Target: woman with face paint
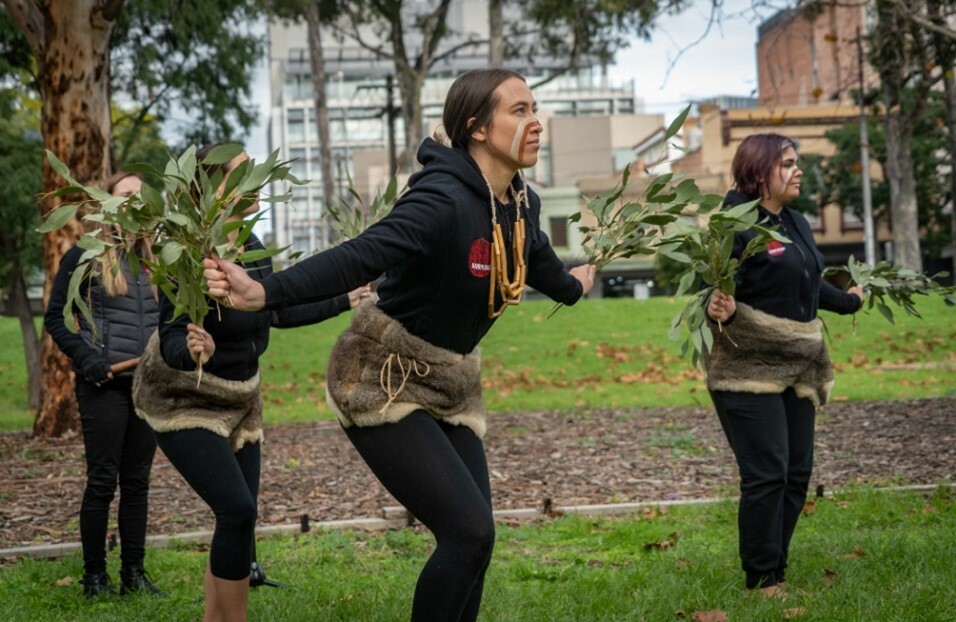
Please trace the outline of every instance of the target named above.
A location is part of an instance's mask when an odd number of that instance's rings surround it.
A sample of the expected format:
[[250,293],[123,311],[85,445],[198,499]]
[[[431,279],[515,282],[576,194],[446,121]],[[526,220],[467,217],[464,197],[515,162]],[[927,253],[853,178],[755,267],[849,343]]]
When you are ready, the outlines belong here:
[[243,309],[272,309],[336,295],[386,274],[376,303],[361,304],[349,329],[341,336],[331,355],[327,377],[327,397],[352,443],[389,492],[434,534],[438,545],[419,576],[410,618],[422,621],[471,621],[477,618],[485,573],[491,558],[495,532],[488,472],[482,441],[486,413],[481,393],[478,343],[508,306],[519,304],[526,284],[569,306],[588,293],[594,281],[594,267],[585,265],[566,271],[539,225],[540,202],[518,171],[536,164],[542,127],[535,117],[535,100],[521,75],[496,68],[468,72],[454,81],[445,101],[441,139],[425,139],[417,156],[424,168],[410,178],[409,188],[388,216],[354,239],[255,283],[238,267],[214,258],[206,261],[209,291]]
[[[856,286],[845,293],[822,279],[824,259],[815,244],[811,228],[803,216],[786,205],[799,196],[801,178],[796,141],[777,134],[757,134],[742,140],[731,165],[734,184],[724,203],[733,206],[760,199],[759,211],[762,224],[776,225],[789,242],[768,242],[765,250],[747,259],[738,270],[734,297],[718,290],[711,298],[706,311],[714,324],[715,345],[704,361],[708,388],[740,471],[739,550],[748,589],[772,598],[783,594],[790,541],[806,498],[812,469],[815,409],[826,402],[834,379],[817,312],[821,309],[849,315],[862,307],[863,290]],[[751,230],[735,233],[733,256],[738,257],[756,232]]]

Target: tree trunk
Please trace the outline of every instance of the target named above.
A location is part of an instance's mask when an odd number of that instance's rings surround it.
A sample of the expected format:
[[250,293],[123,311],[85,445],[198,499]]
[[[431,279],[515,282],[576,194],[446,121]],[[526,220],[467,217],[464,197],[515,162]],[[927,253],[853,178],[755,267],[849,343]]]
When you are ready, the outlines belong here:
[[911,149],[912,123],[903,110],[904,74],[909,72],[910,59],[906,54],[906,46],[900,46],[899,36],[906,30],[894,3],[889,0],[877,0],[878,18],[875,43],[878,57],[877,67],[880,77],[885,109],[887,168],[890,196],[890,213],[892,226],[893,260],[895,264],[922,273],[922,261],[920,247],[914,168]]
[[489,0],[489,66],[493,68],[500,68],[503,66],[504,54],[504,35],[503,0]]
[[318,0],[311,1],[305,11],[308,28],[308,38],[315,107],[315,116],[318,133],[320,164],[322,178],[323,206],[322,212],[323,246],[330,246],[332,242],[332,229],[328,220],[328,209],[335,200],[330,136],[329,117],[327,101],[325,79],[324,52],[322,47],[320,9]]
[[[56,154],[70,169],[80,183],[96,183],[109,175],[109,147],[111,131],[109,84],[109,37],[115,18],[122,6],[122,0],[76,0],[39,3],[28,0],[3,0],[18,28],[27,39],[37,60],[37,81],[42,102],[41,121],[44,148]],[[48,335],[44,335],[41,348],[41,402],[34,427],[34,435],[57,436],[78,428],[78,415],[73,390],[73,377],[68,360],[57,348]],[[64,252],[74,244],[82,232],[82,225],[74,219],[68,226],[44,236],[44,305],[48,300],[53,280]],[[60,205],[78,197],[55,197],[48,195],[65,183],[44,160],[43,173],[45,194],[39,202],[41,218]]]
[[[956,65],[956,42],[939,32],[933,32],[932,35],[936,52],[936,64],[941,68],[944,88],[944,104],[946,124],[948,129],[950,172],[950,212],[951,259],[953,263],[951,274],[956,273],[956,79],[954,79],[954,65]],[[941,9],[939,0],[929,0],[927,4],[930,20],[939,25],[945,25],[945,21],[941,15]]]
[[34,411],[40,407],[40,381],[41,377],[40,354],[40,344],[27,293],[26,285],[20,263],[16,262],[11,266],[10,293],[10,310],[19,320],[23,344],[25,362],[27,370],[28,407]]
[[416,157],[419,147],[424,139],[421,99],[421,91],[425,76],[425,73],[409,68],[405,70],[399,70],[398,81],[402,104],[402,114],[405,127],[405,145],[404,152],[399,159],[399,170],[409,172],[415,170],[417,163]]
[[886,130],[886,137],[888,168],[890,191],[890,207],[892,227],[893,255],[894,264],[922,273],[922,261],[920,245],[914,167],[910,145],[912,132],[909,126],[897,111],[891,111],[887,113]]

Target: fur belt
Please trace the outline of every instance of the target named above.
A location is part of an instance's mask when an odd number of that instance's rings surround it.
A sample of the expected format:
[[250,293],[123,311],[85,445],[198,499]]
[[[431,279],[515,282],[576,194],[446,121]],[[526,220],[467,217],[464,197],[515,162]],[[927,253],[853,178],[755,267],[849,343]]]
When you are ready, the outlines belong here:
[[154,332],[133,377],[133,400],[137,415],[144,419],[155,432],[167,432],[185,429],[202,428],[227,438],[233,450],[237,451],[246,443],[254,443],[263,441],[262,418],[262,405],[259,374],[245,381],[226,380],[204,371],[200,383],[197,387],[197,372],[173,369],[164,362],[160,353],[158,332]]
[[345,428],[354,425],[363,427],[398,421],[418,409],[423,409],[436,418],[453,424],[468,426],[480,438],[486,431],[486,410],[481,393],[480,368],[480,354],[477,348],[467,355],[462,355],[434,345],[409,333],[401,324],[384,313],[372,301],[360,305],[349,328],[340,336],[331,353],[327,376],[327,401]]
[[714,329],[714,343],[711,352],[702,358],[708,389],[752,393],[779,393],[792,386],[798,396],[808,398],[817,406],[827,403],[834,380],[832,366],[822,334],[822,321],[818,318],[810,322],[801,322],[772,316],[737,301],[736,315],[731,323],[723,326],[723,332]]

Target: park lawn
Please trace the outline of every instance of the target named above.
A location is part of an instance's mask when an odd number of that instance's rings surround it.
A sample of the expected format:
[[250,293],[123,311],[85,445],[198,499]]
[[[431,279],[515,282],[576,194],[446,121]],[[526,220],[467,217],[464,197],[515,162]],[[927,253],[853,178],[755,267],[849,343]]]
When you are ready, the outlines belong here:
[[[952,603],[956,603],[956,567],[951,563],[956,537],[956,491],[942,485],[931,492],[852,489],[809,503],[792,545],[788,581],[792,595],[786,602],[768,601],[744,594],[736,544],[736,505],[730,500],[694,506],[651,508],[623,517],[566,517],[520,526],[499,525],[495,554],[486,584],[480,620],[531,622],[655,621],[694,618],[694,613],[723,611],[729,619],[756,622],[787,619],[788,609],[805,608],[800,620],[842,621],[940,622],[953,619]],[[250,594],[250,621],[344,620],[362,622],[408,620],[415,579],[434,544],[429,534],[407,529],[373,534],[352,531],[322,532],[260,539],[259,554],[272,578],[294,589],[259,589]],[[4,594],[4,620],[98,622],[143,620],[186,621],[201,618],[201,579],[208,553],[204,545],[181,544],[168,549],[149,549],[147,563],[154,580],[172,595],[164,600],[143,596],[86,601],[77,582],[83,569],[79,553],[57,560],[24,559],[0,569],[0,593]],[[118,574],[118,552],[109,553],[110,572]]]
[[[682,301],[665,296],[647,300],[615,299],[588,300],[560,310],[550,318],[551,302],[539,300],[527,301],[505,313],[482,343],[483,375],[486,401],[491,412],[682,406],[710,403],[700,375],[680,353],[679,344],[666,338],[671,319],[680,309]],[[823,312],[830,337],[830,353],[837,371],[833,400],[881,400],[956,395],[956,311],[937,298],[919,300],[922,319],[898,314],[894,326],[876,312],[862,313],[855,319]],[[267,423],[287,423],[331,418],[324,391],[327,356],[337,336],[348,325],[350,313],[312,327],[274,331],[262,364]],[[0,429],[28,429],[33,417],[26,409],[25,378],[18,324],[11,318],[1,318],[0,336],[9,346],[0,353]]]

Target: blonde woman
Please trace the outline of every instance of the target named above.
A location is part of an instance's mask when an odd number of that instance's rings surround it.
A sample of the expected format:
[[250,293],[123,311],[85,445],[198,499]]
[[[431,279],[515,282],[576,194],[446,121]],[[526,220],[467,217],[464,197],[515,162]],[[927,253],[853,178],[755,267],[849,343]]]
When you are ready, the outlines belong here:
[[[73,309],[79,329],[75,334],[68,328],[64,314],[70,280],[85,249],[75,246],[64,255],[54,282],[44,320],[45,329],[72,363],[86,456],[87,480],[80,511],[80,531],[84,562],[83,591],[89,597],[116,593],[106,566],[106,543],[110,506],[119,483],[118,526],[121,544],[120,595],[139,591],[162,595],[144,569],[149,477],[156,446],[155,438],[147,425],[135,415],[131,395],[133,371],[158,323],[158,301],[147,274],[141,269],[134,278],[129,256],[117,253],[107,254],[99,272],[83,284],[83,295],[89,302],[93,324]],[[131,196],[139,191],[142,181],[136,174],[118,173],[106,182],[105,190],[116,196]],[[141,241],[134,250],[143,259],[153,259],[147,241]]]

